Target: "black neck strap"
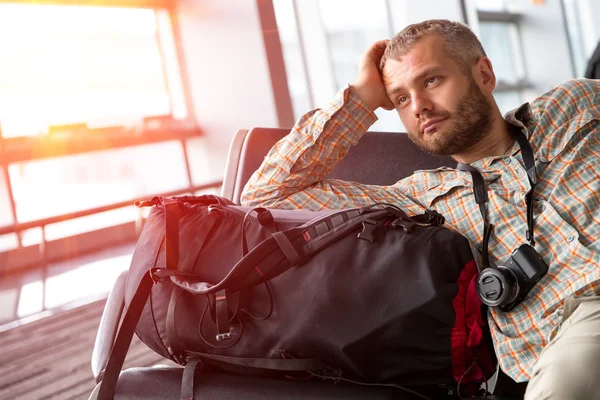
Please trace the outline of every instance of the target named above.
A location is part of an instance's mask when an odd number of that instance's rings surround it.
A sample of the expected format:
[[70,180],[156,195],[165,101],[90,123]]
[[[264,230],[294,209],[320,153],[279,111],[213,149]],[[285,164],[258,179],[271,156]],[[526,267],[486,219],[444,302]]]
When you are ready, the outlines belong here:
[[[520,145],[522,157],[524,162],[531,189],[526,195],[527,215],[527,220],[528,228],[526,232],[526,238],[533,247],[535,244],[534,235],[533,212],[533,193],[537,180],[535,162],[533,150],[528,140],[518,127],[509,124],[509,131],[515,138]],[[468,164],[458,163],[457,169],[463,171],[467,171],[471,173],[473,181],[473,193],[483,218],[484,225],[482,249],[482,260],[485,267],[489,266],[488,244],[494,226],[487,219],[486,207],[489,200],[484,179],[480,172],[475,168]]]

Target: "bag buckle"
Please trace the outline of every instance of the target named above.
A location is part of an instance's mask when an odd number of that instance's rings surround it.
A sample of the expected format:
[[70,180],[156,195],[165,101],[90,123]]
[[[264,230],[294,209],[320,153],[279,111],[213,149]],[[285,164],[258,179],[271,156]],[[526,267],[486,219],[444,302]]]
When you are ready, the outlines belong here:
[[374,240],[373,232],[377,226],[377,222],[375,220],[369,219],[365,219],[362,223],[362,231],[356,236],[360,239],[369,240],[367,241],[373,242]]
[[225,290],[220,290],[222,291],[217,292],[215,298],[216,302],[215,307],[215,313],[217,328],[216,341],[219,342],[225,340],[231,339],[232,335],[233,327],[230,326],[227,297],[227,294]]
[[233,334],[232,335],[233,327],[230,327],[230,332],[222,333],[216,335],[216,341],[220,342],[221,341],[231,339]]
[[434,209],[428,209],[424,212],[428,215],[429,219],[428,223],[429,222],[435,225],[440,226],[444,225],[445,221],[445,217]]
[[407,221],[402,218],[398,218],[394,220],[393,220],[389,226],[393,229],[397,229],[401,228],[404,232],[409,233],[411,232],[415,225],[415,223],[410,221]]
[[160,282],[164,281],[165,277],[161,275],[162,271],[166,270],[163,268],[153,267],[149,269],[149,274],[154,284],[160,283]]

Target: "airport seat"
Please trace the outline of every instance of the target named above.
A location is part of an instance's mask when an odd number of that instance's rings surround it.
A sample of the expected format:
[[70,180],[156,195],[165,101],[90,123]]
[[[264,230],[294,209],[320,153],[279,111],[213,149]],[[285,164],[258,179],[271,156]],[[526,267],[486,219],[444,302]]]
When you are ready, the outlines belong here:
[[[392,184],[420,169],[429,169],[445,166],[455,166],[456,162],[451,157],[435,156],[426,154],[410,141],[407,135],[393,132],[368,132],[337,166],[329,177],[368,184],[387,185]],[[230,146],[221,194],[238,204],[245,184],[260,165],[270,149],[277,141],[288,133],[290,129],[274,128],[255,128],[250,130],[239,130],[234,137]]]
[[[416,147],[405,134],[388,132],[368,132],[331,173],[331,177],[364,183],[385,185],[392,184],[419,169],[429,169],[444,166],[452,166],[456,164],[451,158],[428,155]],[[239,204],[241,193],[245,184],[255,170],[259,167],[269,150],[277,141],[288,133],[290,129],[272,128],[254,128],[249,130],[240,130],[234,136],[229,151],[221,195]],[[308,393],[313,389],[315,394],[312,398],[333,398],[331,394],[327,397],[316,394],[330,393],[331,386],[316,387],[310,389],[302,386],[303,382],[292,382],[292,386],[281,386],[281,381],[265,382],[266,378],[226,376],[222,373],[210,373],[201,382],[212,382],[206,386],[197,388],[200,398],[254,398],[258,399],[281,398],[300,398],[292,396],[285,397],[284,393],[290,394],[298,390]],[[147,368],[136,368],[123,371],[119,380],[115,399],[129,399],[162,398],[161,394],[177,391],[183,368],[172,368],[165,371]],[[515,400],[523,398],[525,384],[518,384],[500,372],[497,377],[496,389],[493,396],[487,396],[488,400]],[[97,380],[105,364],[108,353],[107,349],[95,348],[92,369]],[[123,308],[117,296],[111,296],[114,305],[107,304],[105,313],[112,314],[102,320],[115,320],[114,310]],[[105,333],[99,331],[98,335],[114,338],[114,330],[103,323]],[[391,398],[412,400],[412,395],[395,393]],[[267,385],[262,389],[257,389],[251,397],[246,388]],[[347,398],[344,394],[348,388],[340,386],[340,396],[334,398]],[[102,340],[97,340],[96,346],[102,346]],[[236,382],[228,388],[227,382]],[[388,398],[383,391],[381,398]],[[148,397],[150,393],[156,393],[156,396]],[[321,385],[329,383],[315,382]],[[114,289],[120,293],[118,286]]]

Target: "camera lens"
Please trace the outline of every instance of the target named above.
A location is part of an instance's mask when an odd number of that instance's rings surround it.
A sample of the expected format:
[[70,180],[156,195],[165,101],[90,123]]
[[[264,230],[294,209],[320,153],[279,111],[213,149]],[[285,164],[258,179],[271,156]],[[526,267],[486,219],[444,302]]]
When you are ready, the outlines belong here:
[[499,265],[497,268],[488,268],[481,272],[477,281],[477,292],[483,303],[489,306],[499,306],[507,304],[514,300],[518,293],[518,283],[516,278],[512,272],[507,268]]

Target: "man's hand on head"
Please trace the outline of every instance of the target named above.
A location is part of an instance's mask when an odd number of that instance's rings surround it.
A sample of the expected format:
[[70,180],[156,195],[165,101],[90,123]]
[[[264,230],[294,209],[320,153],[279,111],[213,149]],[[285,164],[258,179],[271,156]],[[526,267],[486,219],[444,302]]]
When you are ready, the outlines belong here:
[[359,67],[357,77],[354,83],[351,85],[356,93],[370,110],[373,111],[380,107],[390,111],[394,107],[386,92],[379,69],[379,63],[389,41],[388,39],[375,42],[371,45],[363,55]]

